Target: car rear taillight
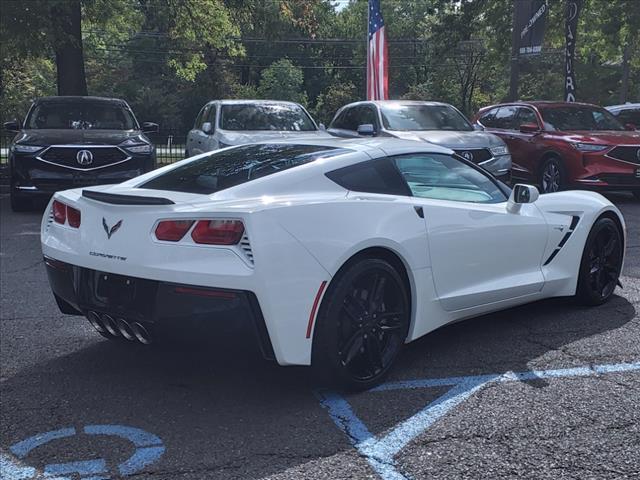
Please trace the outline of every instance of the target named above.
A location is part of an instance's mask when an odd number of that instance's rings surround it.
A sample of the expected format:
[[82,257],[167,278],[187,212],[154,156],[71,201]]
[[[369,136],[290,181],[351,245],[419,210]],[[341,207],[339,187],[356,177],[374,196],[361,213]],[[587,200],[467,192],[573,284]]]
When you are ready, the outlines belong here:
[[69,206],[67,206],[67,219],[68,223],[71,227],[78,228],[80,228],[79,227],[81,223],[81,214],[80,210],[74,208]]
[[66,224],[66,217],[67,213],[66,209],[66,205],[61,202],[54,200],[52,208],[53,210],[53,216],[56,223],[62,224]]
[[74,228],[79,228],[81,221],[81,212],[77,209],[69,206],[55,199],[52,206],[53,213],[53,217],[56,223],[64,225],[66,222],[70,226]]
[[199,220],[192,232],[191,236],[195,243],[201,244],[224,245],[236,245],[241,239],[244,232],[244,225],[242,221],[236,220],[217,219],[215,220]]
[[166,221],[161,221],[157,226],[155,230],[155,235],[158,240],[176,242],[182,239],[192,226],[194,222],[193,220],[168,220]]

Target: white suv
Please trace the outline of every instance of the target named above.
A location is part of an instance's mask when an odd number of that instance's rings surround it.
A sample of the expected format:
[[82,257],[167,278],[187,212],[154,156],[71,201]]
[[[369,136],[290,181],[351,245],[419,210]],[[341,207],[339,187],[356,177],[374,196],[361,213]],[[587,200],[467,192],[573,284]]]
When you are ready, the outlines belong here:
[[188,134],[185,155],[187,157],[229,146],[238,145],[262,141],[272,141],[280,139],[301,138],[307,136],[315,138],[330,138],[331,136],[318,126],[309,114],[301,105],[291,102],[264,100],[216,100],[208,103],[203,107],[197,117],[193,128]]

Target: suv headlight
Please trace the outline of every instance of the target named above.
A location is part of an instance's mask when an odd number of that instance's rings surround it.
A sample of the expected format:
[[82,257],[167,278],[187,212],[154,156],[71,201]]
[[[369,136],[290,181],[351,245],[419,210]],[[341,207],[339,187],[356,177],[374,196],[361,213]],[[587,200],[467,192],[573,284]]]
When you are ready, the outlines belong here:
[[578,150],[578,151],[585,152],[597,152],[602,151],[610,147],[607,145],[594,144],[584,143],[572,143],[572,146]]
[[509,155],[509,151],[506,145],[499,145],[501,146],[490,147],[489,151],[490,150],[493,156]]
[[153,149],[152,145],[144,141],[140,138],[131,138],[120,144],[120,146],[132,153],[151,153]]
[[33,153],[43,149],[45,147],[41,146],[27,145],[15,144],[13,147],[14,151],[21,153]]

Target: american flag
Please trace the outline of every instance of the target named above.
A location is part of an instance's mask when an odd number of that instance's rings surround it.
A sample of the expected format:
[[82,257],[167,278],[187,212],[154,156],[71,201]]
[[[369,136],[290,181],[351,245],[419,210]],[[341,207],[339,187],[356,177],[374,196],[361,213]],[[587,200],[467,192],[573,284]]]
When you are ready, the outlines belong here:
[[386,100],[388,97],[388,52],[384,22],[380,7],[380,0],[369,0],[369,12],[367,70],[367,100]]

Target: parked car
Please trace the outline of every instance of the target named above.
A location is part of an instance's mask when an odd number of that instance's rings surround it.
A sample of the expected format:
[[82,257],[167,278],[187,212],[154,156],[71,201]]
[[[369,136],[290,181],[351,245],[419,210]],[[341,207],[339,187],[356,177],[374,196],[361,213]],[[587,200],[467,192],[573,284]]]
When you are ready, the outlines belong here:
[[611,106],[605,108],[614,115],[619,121],[622,124],[629,128],[640,129],[640,103],[626,103],[626,104]]
[[69,190],[55,194],[42,222],[41,239],[48,279],[63,314],[85,315],[98,332],[109,339],[142,343],[152,343],[159,333],[172,337],[176,331],[213,334],[230,323],[256,334],[236,333],[248,341],[256,339],[264,355],[283,365],[313,365],[345,386],[356,389],[370,388],[383,380],[404,344],[449,323],[549,297],[577,296],[585,305],[599,305],[611,299],[621,271],[626,243],[624,220],[619,210],[606,198],[593,192],[561,192],[539,197],[537,187],[521,184],[509,189],[484,170],[441,146],[396,139],[332,139],[243,145],[212,152],[142,176],[119,185]]
[[514,179],[539,185],[542,192],[547,193],[569,188],[608,190],[629,190],[640,199],[640,132],[628,130],[610,113],[602,107],[581,103],[549,102],[516,102],[485,107],[476,115],[476,122],[487,130],[503,138],[511,151],[513,162],[512,174]]
[[292,102],[265,100],[216,100],[208,103],[202,108],[195,121],[193,129],[188,133],[185,155],[187,157],[229,146],[238,145],[254,142],[275,140],[279,139],[308,137],[317,138],[326,138],[330,137],[323,129],[319,127],[306,110],[299,104]]
[[351,103],[339,109],[329,126],[328,132],[335,136],[342,137],[375,136],[400,138],[427,142],[449,148],[466,159],[479,165],[491,173],[500,180],[506,183],[510,183],[511,157],[505,144],[498,136],[475,129],[463,114],[451,105],[445,103],[417,101],[366,101]]
[[123,100],[111,98],[67,96],[41,98],[33,102],[23,123],[16,121],[4,123],[4,129],[17,134],[10,145],[9,154],[10,196],[12,210],[17,211],[28,209],[32,204],[32,199],[51,196],[54,192],[78,186],[119,183],[154,169],[156,165],[155,147],[143,133],[158,131],[158,125],[147,121],[140,126],[128,104]]

